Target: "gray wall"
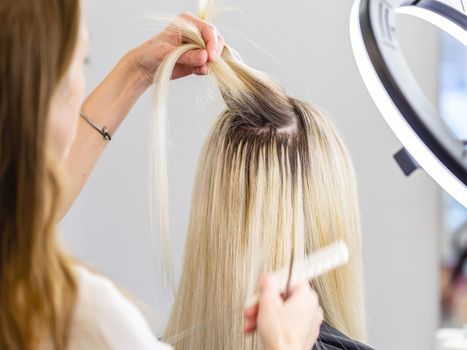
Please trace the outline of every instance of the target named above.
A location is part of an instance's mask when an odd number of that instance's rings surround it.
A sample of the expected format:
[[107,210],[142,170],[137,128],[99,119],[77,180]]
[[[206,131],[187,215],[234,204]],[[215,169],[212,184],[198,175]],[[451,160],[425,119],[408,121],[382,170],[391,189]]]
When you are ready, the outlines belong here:
[[[294,96],[314,102],[329,113],[344,135],[354,160],[358,174],[362,212],[367,303],[370,343],[378,349],[397,349],[426,350],[432,348],[432,335],[437,323],[437,235],[440,214],[439,191],[426,174],[418,173],[407,180],[392,160],[392,154],[399,149],[399,143],[386,126],[363,86],[352,57],[348,31],[348,18],[351,0],[278,1],[259,0],[251,1],[229,1],[242,9],[242,13],[234,12],[223,15],[218,22],[227,42],[238,50],[249,64],[270,73],[280,80]],[[110,277],[154,309],[160,325],[166,316],[171,302],[161,291],[158,268],[150,244],[147,201],[147,128],[150,111],[148,94],[138,103],[112,141],[83,192],[63,222],[62,227],[66,243],[76,256]],[[207,79],[192,77],[172,83],[170,114],[172,148],[170,165],[172,209],[176,265],[179,266],[189,208],[191,187],[200,146],[209,126],[219,109],[219,105],[204,98]],[[153,22],[142,17],[151,13],[178,13],[185,10],[195,10],[195,1],[101,0],[87,2],[87,13],[92,42],[91,64],[88,70],[89,90],[100,81],[123,53],[152,35],[159,29]],[[424,27],[418,23],[403,21],[407,50],[430,96],[436,97],[436,35],[422,36]],[[259,44],[267,53],[256,47],[245,36]]]

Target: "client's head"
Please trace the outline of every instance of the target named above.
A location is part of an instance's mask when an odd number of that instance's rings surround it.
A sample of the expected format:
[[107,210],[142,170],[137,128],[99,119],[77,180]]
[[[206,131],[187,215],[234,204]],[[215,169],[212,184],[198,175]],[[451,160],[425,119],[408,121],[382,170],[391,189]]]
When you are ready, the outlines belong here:
[[[256,337],[243,335],[242,309],[247,298],[255,291],[259,279],[264,272],[275,270],[288,264],[293,247],[296,262],[319,248],[337,240],[346,241],[350,251],[350,259],[347,265],[316,279],[312,283],[320,297],[326,322],[353,338],[362,339],[364,334],[359,215],[353,167],[345,147],[332,123],[309,104],[290,97],[274,82],[243,64],[227,47],[219,61],[211,65],[211,73],[217,80],[226,108],[216,120],[207,138],[199,161],[197,178],[195,183],[181,280],[167,329],[164,337],[178,349],[251,349],[259,347]],[[203,47],[202,37],[191,25],[184,23],[179,25],[191,45]]]

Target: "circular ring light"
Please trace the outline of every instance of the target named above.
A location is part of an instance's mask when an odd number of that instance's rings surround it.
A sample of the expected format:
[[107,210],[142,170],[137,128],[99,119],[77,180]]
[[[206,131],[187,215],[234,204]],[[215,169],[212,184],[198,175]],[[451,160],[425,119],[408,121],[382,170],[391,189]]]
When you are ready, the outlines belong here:
[[350,29],[353,52],[362,78],[370,94],[387,123],[399,139],[404,147],[395,157],[407,176],[418,167],[423,168],[440,186],[467,209],[467,151],[464,142],[456,138],[419,87],[406,62],[395,34],[395,13],[404,13],[418,17],[442,29],[467,46],[467,18],[466,14],[467,4],[460,0],[445,0],[441,1],[427,0],[410,1],[394,0],[354,0],[350,22]]

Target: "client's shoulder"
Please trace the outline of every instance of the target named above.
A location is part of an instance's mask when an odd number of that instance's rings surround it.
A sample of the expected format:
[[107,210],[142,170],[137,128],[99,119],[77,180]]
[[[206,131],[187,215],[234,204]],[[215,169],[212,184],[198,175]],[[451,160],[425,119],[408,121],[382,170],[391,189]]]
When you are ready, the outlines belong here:
[[330,326],[325,323],[323,323],[320,330],[320,335],[316,344],[313,350],[374,350],[370,347],[369,346],[354,340],[345,335],[334,328]]

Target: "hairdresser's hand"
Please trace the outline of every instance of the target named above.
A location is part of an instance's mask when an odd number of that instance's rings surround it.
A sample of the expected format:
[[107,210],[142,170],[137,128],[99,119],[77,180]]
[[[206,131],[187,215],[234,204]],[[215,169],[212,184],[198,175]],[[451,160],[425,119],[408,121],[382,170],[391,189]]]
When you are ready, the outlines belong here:
[[[216,60],[222,52],[224,47],[224,41],[223,37],[219,35],[217,30],[213,25],[202,20],[188,13],[182,13],[180,17],[195,24],[201,32],[206,43],[206,49],[193,50],[188,52],[182,56],[175,67],[172,78],[175,79],[186,76],[191,74],[204,75],[208,73],[207,63]],[[183,44],[183,39],[179,30],[173,26],[169,24],[161,33],[141,45],[129,53],[129,57],[133,60],[134,64],[142,74],[149,85],[152,83],[153,77],[159,65],[167,55],[179,46]]]
[[[113,135],[136,102],[152,83],[154,74],[162,61],[167,55],[183,43],[183,39],[179,31],[174,30],[174,26],[169,25],[159,34],[126,54],[95,90],[91,93],[83,104],[82,110],[94,119],[92,120],[100,125],[105,125]],[[70,174],[70,182],[60,208],[60,217],[64,216],[81,191],[104,148],[102,138],[96,137],[95,131],[87,125],[81,123],[69,155],[67,159],[66,171]],[[173,72],[174,79],[195,73],[199,75],[207,74],[207,63],[215,60],[224,49],[224,40],[218,33],[215,27],[185,12],[181,15],[184,19],[190,21],[199,28],[206,43],[206,50],[195,50],[188,52],[181,57]]]
[[317,295],[311,288],[307,282],[299,283],[292,291],[288,299],[284,302],[280,294],[280,289],[274,275],[265,275],[262,280],[260,286],[260,290],[261,294],[259,304],[246,309],[244,313],[245,317],[245,332],[249,333],[257,330],[265,349],[270,350],[280,350],[284,349],[293,350],[307,350],[311,349],[317,339],[323,318],[323,311],[319,304]]

